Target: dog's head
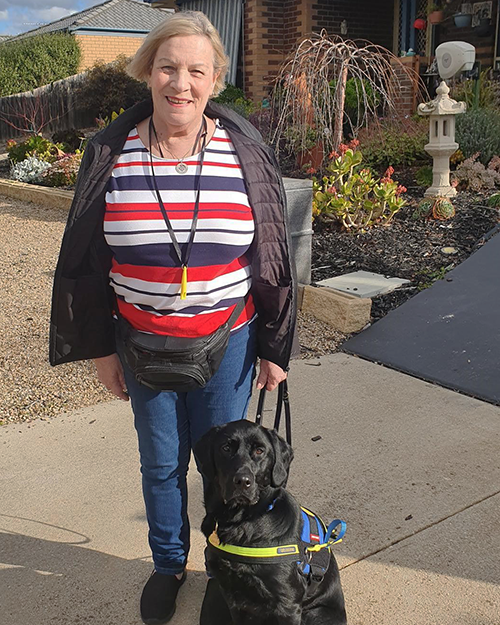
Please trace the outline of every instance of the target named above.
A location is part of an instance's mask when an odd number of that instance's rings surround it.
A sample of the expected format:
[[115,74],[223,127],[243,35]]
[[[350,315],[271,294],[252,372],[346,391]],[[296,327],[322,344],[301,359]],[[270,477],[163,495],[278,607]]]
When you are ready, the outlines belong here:
[[268,487],[281,487],[286,485],[290,463],[293,458],[292,447],[274,431],[245,420],[241,420],[213,428],[200,439],[195,447],[195,453],[201,472],[209,483],[219,491],[220,496],[225,503],[236,503],[240,505],[254,505],[259,501],[262,491]]

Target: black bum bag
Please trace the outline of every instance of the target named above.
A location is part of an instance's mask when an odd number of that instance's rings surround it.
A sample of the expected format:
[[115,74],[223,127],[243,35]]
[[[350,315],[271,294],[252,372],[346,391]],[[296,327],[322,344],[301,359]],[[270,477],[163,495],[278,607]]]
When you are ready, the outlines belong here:
[[228,344],[231,328],[245,306],[245,299],[242,299],[236,306],[228,321],[208,336],[195,338],[167,336],[142,332],[133,328],[123,317],[119,316],[119,328],[123,346],[123,355],[126,363],[139,383],[156,391],[170,391],[185,392],[205,387],[217,370],[225,353]]

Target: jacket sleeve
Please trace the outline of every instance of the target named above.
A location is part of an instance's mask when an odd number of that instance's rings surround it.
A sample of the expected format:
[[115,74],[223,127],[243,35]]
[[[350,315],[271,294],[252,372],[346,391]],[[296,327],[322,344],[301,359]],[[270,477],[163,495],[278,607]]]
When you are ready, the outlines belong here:
[[49,358],[51,365],[106,356],[115,352],[115,347],[110,288],[108,277],[110,254],[104,240],[102,222],[104,210],[105,184],[104,175],[95,174],[97,162],[96,148],[90,143],[85,152],[78,176],[75,193],[64,234],[54,279],[50,328]]
[[252,273],[252,293],[258,315],[258,357],[274,362],[286,371],[293,352],[298,344],[296,335],[297,295],[296,273],[293,258],[286,206],[286,196],[280,173],[275,162],[265,168],[268,183],[264,184],[262,167],[257,172],[260,184],[256,181],[247,185],[256,223],[256,235],[253,248]]

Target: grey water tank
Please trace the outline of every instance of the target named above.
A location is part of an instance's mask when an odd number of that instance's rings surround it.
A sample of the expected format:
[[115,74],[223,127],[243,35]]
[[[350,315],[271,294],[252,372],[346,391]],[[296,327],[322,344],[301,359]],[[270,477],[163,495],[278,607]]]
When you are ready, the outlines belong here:
[[310,284],[311,280],[311,264],[312,242],[312,181],[307,179],[283,178],[284,185],[287,199],[287,209],[292,240],[293,256],[296,266],[298,282],[302,284]]

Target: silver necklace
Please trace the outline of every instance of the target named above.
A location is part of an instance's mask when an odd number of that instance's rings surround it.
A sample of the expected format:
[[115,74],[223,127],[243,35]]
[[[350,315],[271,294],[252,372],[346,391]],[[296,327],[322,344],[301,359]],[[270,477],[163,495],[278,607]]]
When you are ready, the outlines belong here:
[[[203,136],[207,134],[206,125],[205,119],[203,118],[201,127],[197,135],[193,146],[183,157],[179,159],[174,155],[170,151],[166,146],[164,146],[166,151],[177,161],[175,168],[176,172],[180,174],[185,174],[188,170],[188,166],[184,162],[187,156],[194,152],[199,141]],[[152,122],[153,129],[157,143],[158,149],[162,158],[164,158],[163,152],[161,147],[154,123]]]

